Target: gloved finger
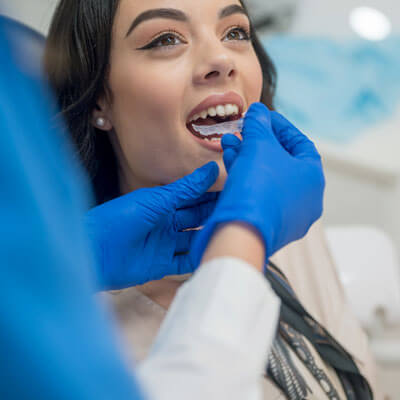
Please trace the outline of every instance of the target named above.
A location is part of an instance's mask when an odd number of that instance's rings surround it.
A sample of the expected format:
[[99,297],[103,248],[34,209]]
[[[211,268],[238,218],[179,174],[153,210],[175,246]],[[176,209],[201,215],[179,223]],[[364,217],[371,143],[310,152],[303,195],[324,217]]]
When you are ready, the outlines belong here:
[[195,228],[203,225],[207,218],[211,215],[214,210],[217,201],[209,201],[211,202],[204,203],[188,208],[181,209],[177,210],[174,214],[173,218],[174,229],[178,232],[185,229]]
[[213,201],[217,201],[219,194],[219,192],[208,192],[198,198],[194,199],[188,200],[187,201],[182,203],[181,207],[179,209],[192,207]]
[[239,151],[238,149],[230,148],[226,149],[223,154],[223,159],[226,170],[229,174],[229,172],[232,166],[238,155]]
[[216,162],[211,162],[194,171],[193,173],[165,187],[171,194],[171,208],[175,208],[175,209],[184,207],[187,202],[195,200],[199,198],[206,193],[207,190],[214,184],[218,177],[219,173],[219,168]]
[[191,260],[189,254],[185,254],[183,255],[179,255],[175,256],[172,262],[172,266],[171,266],[174,272],[173,274],[178,275],[189,274],[194,272],[196,268],[195,269],[194,265]]
[[320,156],[313,142],[310,140],[299,130],[283,116],[276,112],[271,112],[271,119],[274,132],[278,140],[288,153],[299,159],[307,159],[320,160]]
[[179,254],[180,253],[185,253],[189,252],[192,241],[194,237],[194,235],[198,232],[195,230],[191,231],[179,232],[177,234],[176,242],[176,246],[175,253]]
[[240,146],[242,142],[241,141],[238,137],[232,134],[224,134],[221,140],[221,144],[224,151],[231,148],[236,149],[238,149]]
[[214,199],[219,195],[215,193],[206,194],[207,190],[214,184],[219,174],[219,168],[216,162],[211,162],[196,170],[191,174],[171,184],[153,188],[149,188],[139,189],[122,197],[123,204],[127,205],[127,210],[130,210],[129,205],[132,204],[140,205],[143,222],[150,224],[155,224],[162,218],[174,212],[178,209],[205,202],[209,199]]
[[243,145],[254,140],[262,139],[267,140],[274,144],[278,143],[276,138],[273,132],[271,120],[271,113],[265,105],[261,103],[253,103],[248,110],[244,119],[244,126],[241,134],[243,138]]

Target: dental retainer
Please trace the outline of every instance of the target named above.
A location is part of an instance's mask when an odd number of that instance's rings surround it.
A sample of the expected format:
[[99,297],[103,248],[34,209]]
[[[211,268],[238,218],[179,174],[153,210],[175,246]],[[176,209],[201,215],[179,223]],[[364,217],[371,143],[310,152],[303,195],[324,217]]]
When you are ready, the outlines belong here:
[[241,133],[244,123],[244,118],[233,121],[229,121],[212,125],[205,126],[204,124],[203,126],[192,124],[193,128],[199,133],[203,136],[209,136],[217,134],[232,134],[237,132]]

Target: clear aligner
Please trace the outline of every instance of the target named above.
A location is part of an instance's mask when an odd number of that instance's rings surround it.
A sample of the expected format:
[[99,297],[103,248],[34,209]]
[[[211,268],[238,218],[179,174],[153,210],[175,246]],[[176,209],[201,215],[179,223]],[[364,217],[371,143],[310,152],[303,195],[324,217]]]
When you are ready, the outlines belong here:
[[232,134],[236,132],[241,132],[243,128],[244,120],[242,117],[241,119],[233,121],[229,121],[213,125],[205,126],[201,126],[193,124],[193,128],[199,133],[204,136],[208,136],[216,134],[226,134],[230,133]]

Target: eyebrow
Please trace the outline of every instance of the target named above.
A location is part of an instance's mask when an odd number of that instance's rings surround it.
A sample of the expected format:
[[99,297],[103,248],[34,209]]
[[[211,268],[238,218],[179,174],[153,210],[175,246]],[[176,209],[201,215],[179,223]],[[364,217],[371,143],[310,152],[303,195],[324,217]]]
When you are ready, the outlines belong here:
[[[132,23],[129,28],[127,32],[126,37],[128,37],[131,33],[137,26],[145,21],[158,18],[170,19],[183,22],[189,22],[189,17],[185,13],[179,10],[170,8],[161,8],[157,9],[153,9],[145,11],[138,15]],[[244,9],[244,8],[239,5],[231,5],[222,9],[219,13],[219,20],[238,13],[246,15],[248,18],[248,15]]]
[[146,11],[140,14],[132,23],[125,37],[129,36],[132,31],[140,24],[145,21],[153,19],[158,18],[170,19],[180,21],[187,22],[188,18],[186,14],[179,10],[167,8],[162,8],[158,9],[154,9]]
[[219,14],[219,19],[222,19],[235,14],[242,14],[249,18],[249,16],[243,7],[239,5],[234,4],[226,7],[221,10]]

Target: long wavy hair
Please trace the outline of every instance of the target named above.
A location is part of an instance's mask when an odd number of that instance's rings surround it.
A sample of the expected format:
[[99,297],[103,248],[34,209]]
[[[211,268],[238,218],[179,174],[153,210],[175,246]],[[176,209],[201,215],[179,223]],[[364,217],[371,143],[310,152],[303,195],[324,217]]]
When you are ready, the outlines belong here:
[[[44,68],[57,99],[61,116],[66,124],[73,142],[76,146],[79,157],[91,180],[98,205],[119,195],[118,165],[115,153],[108,136],[94,127],[92,123],[92,113],[96,109],[99,98],[112,95],[108,84],[108,80],[113,23],[120,0],[61,0],[55,12],[50,28],[44,58]],[[262,102],[272,109],[276,83],[276,72],[273,64],[253,30],[252,35],[252,43],[262,68],[263,80]]]

